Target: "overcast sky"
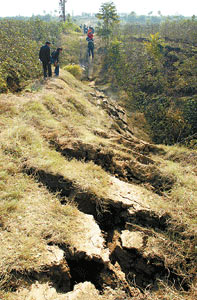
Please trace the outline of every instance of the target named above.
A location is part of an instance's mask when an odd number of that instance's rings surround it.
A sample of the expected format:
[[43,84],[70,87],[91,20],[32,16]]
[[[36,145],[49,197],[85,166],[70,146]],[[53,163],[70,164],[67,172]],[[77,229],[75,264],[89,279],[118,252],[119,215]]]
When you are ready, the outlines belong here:
[[[179,14],[187,16],[197,15],[197,5],[195,0],[189,0],[185,1],[177,0],[139,0],[135,1],[129,0],[115,0],[113,1],[116,6],[118,12],[125,12],[130,13],[132,10],[138,14],[147,14],[151,11],[153,11],[153,15],[156,15],[159,10],[164,15],[177,15]],[[33,14],[43,14],[44,10],[47,13],[52,13],[59,8],[59,0],[12,0],[6,1],[0,0],[1,2],[0,17],[21,15],[22,16],[30,16]],[[66,4],[66,10],[68,13],[81,14],[81,12],[88,12],[92,13],[95,12],[97,13],[101,4],[108,1],[98,0],[68,0]]]

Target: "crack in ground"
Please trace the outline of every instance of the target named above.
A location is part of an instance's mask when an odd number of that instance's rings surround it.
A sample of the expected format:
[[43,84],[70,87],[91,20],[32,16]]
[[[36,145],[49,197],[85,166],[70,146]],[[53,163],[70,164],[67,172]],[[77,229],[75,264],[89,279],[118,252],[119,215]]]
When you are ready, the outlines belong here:
[[[73,143],[72,145],[61,146],[57,141],[50,140],[50,144],[54,146],[56,151],[60,153],[68,159],[72,159],[83,160],[86,162],[93,161],[97,165],[101,166],[104,170],[124,181],[129,182],[143,183],[148,182],[153,186],[156,193],[161,195],[163,191],[169,191],[174,183],[174,179],[160,174],[154,165],[152,159],[151,161],[148,157],[141,154],[138,158],[134,158],[128,162],[128,159],[121,157],[116,157],[113,153],[109,151],[105,153],[105,149],[102,149],[102,147],[94,149],[92,145],[82,143],[82,142]],[[149,169],[149,165],[151,165],[151,169]],[[151,172],[153,175],[149,176]]]
[[[78,190],[71,181],[66,180],[60,175],[49,174],[42,170],[37,170],[33,168],[23,170],[29,175],[34,175],[37,180],[47,187],[50,191],[55,193],[59,192],[60,198],[63,197],[62,203],[66,202],[65,196],[68,197],[73,195],[80,211],[84,213],[93,215],[101,230],[104,231],[104,237],[108,243],[110,239],[110,231],[114,231],[114,228],[119,228],[119,230],[124,230],[128,224],[128,222],[132,225],[139,225],[148,228],[148,227],[162,231],[166,230],[168,226],[168,221],[170,217],[167,215],[160,217],[151,211],[138,211],[132,214],[128,214],[128,208],[113,207],[110,203],[107,211],[98,211],[96,203],[96,196],[83,191]],[[144,258],[142,253],[136,250],[123,249],[117,244],[112,251],[110,257],[111,263],[115,265],[117,261],[120,267],[120,269],[126,276],[128,282],[132,287],[134,280],[141,289],[143,289],[147,287],[156,288],[158,279],[162,279],[166,278],[175,282],[177,287],[183,282],[183,278],[175,273],[172,269],[166,269],[164,259],[157,260]],[[99,289],[101,289],[103,282],[99,279],[100,275],[105,268],[104,264],[96,262],[94,258],[91,262],[83,258],[84,259],[74,257],[67,259],[71,274],[71,286],[73,287],[75,283],[90,281]],[[189,289],[186,283],[183,286],[185,290]],[[97,270],[96,274],[94,276],[94,270]]]

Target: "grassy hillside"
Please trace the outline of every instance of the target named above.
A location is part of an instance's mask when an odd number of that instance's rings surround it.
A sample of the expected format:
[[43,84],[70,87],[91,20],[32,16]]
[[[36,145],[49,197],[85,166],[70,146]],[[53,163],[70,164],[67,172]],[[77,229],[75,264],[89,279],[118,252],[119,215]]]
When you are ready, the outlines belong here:
[[[62,70],[60,78],[48,80],[43,86],[38,80],[19,94],[6,94],[0,96],[0,236],[1,243],[0,256],[0,299],[26,299],[20,292],[19,288],[29,288],[37,282],[56,286],[57,292],[66,292],[73,289],[74,282],[92,281],[101,293],[98,299],[114,299],[121,297],[130,299],[133,287],[138,293],[132,299],[194,299],[196,291],[194,284],[196,242],[195,238],[196,220],[196,162],[197,152],[180,148],[158,147],[136,138],[131,132],[125,119],[119,116],[125,114],[118,105],[97,90],[76,80],[72,75]],[[105,242],[103,251],[110,251],[110,263],[107,264],[100,254],[86,254],[82,246],[94,219],[104,234]],[[137,250],[129,250],[120,245],[119,230],[138,231],[143,237],[143,247]],[[55,275],[48,247],[57,246],[64,251],[64,258],[70,271],[65,271],[62,266],[56,265],[59,276]],[[138,262],[136,266],[128,270],[121,258],[120,252],[129,262],[133,259]],[[71,289],[65,288],[65,279],[71,282]],[[86,215],[93,215],[94,218],[87,222]],[[92,270],[98,277],[91,275]],[[80,268],[79,272],[75,260]]]

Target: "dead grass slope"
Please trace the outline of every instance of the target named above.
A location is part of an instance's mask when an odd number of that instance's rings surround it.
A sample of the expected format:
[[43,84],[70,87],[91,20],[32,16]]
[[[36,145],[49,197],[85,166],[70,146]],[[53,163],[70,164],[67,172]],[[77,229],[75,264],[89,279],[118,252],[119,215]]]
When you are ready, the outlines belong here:
[[[144,254],[138,253],[137,257],[146,262],[144,266],[146,269],[151,250],[155,246],[162,259],[162,265],[165,270],[174,268],[173,272],[188,284],[192,279],[195,272],[193,265],[193,258],[195,250],[195,242],[194,235],[196,215],[196,192],[195,188],[196,178],[194,163],[188,164],[188,156],[185,151],[178,156],[176,150],[160,149],[133,136],[127,125],[127,121],[120,118],[121,110],[102,95],[78,81],[70,74],[62,71],[60,78],[52,79],[44,84],[36,82],[20,95],[0,95],[0,237],[2,246],[0,252],[0,284],[4,298],[9,289],[14,289],[27,283],[32,274],[45,272],[52,267],[48,245],[61,245],[72,248],[78,247],[86,234],[90,231],[85,215],[77,208],[76,201],[87,214],[87,207],[94,203],[94,215],[101,227],[105,227],[97,215],[104,215],[103,220],[109,218],[108,227],[119,226],[123,230],[134,224],[135,230],[147,234],[146,228],[151,227],[154,232],[145,236],[151,236]],[[128,252],[120,246],[120,253]],[[190,157],[196,157],[196,153],[190,152]],[[154,271],[158,262],[154,262]],[[173,251],[180,252],[177,256]],[[110,244],[109,239],[106,244]]]

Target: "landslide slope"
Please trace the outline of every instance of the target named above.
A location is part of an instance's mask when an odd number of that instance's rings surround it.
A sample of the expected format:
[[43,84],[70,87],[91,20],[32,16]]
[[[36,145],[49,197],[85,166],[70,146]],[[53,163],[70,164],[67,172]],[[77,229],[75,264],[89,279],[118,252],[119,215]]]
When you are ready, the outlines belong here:
[[[96,88],[83,84],[63,70],[61,76],[44,83],[36,82],[20,95],[0,95],[0,243],[0,298],[5,299],[148,299],[162,299],[163,295],[170,297],[178,292],[179,297],[193,297],[195,292],[193,281],[195,273],[195,249],[194,220],[196,216],[194,208],[195,190],[190,191],[189,204],[191,209],[183,210],[181,214],[176,214],[182,206],[178,199],[173,203],[172,197],[181,181],[177,174],[169,169],[169,162],[176,161],[176,155],[167,156],[168,149],[154,146],[135,137],[127,123],[126,112],[115,102],[108,98]],[[195,167],[190,175],[190,184],[194,185],[196,178]],[[184,173],[184,167],[180,163],[181,172]]]

